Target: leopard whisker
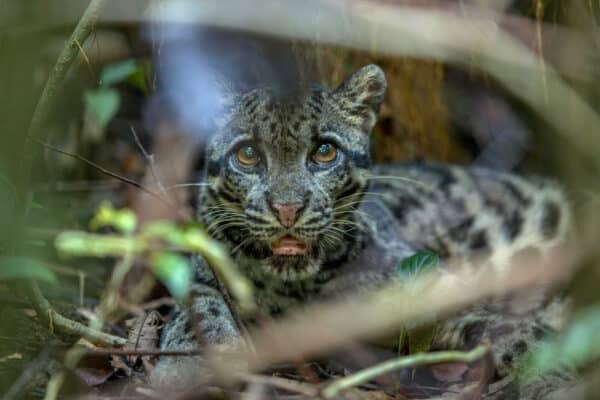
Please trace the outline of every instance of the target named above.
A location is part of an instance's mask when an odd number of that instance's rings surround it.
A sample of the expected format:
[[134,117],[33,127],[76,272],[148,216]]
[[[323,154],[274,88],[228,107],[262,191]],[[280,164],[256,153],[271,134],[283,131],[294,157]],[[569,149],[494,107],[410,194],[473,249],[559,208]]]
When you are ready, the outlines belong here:
[[369,180],[393,180],[402,181],[419,185],[426,188],[430,190],[433,190],[433,186],[424,182],[414,179],[400,176],[390,175],[370,175],[366,178]]
[[345,200],[345,199],[355,197],[362,196],[360,197],[369,196],[379,196],[383,197],[386,195],[383,193],[371,191],[360,191],[362,192],[357,192],[335,199],[334,203]]
[[191,187],[204,187],[212,185],[208,183],[179,183],[181,184],[176,184],[169,186],[165,188],[166,191],[170,191],[175,189]]

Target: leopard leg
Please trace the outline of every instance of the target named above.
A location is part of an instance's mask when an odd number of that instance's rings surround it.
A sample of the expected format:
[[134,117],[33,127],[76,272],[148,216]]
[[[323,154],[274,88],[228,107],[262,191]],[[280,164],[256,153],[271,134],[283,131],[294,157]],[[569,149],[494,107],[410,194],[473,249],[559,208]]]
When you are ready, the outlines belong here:
[[[516,298],[511,296],[486,303],[459,314],[441,324],[434,340],[434,349],[469,349],[482,342],[489,343],[491,356],[498,377],[518,376],[527,354],[537,348],[543,340],[556,333],[558,316],[564,312],[564,303],[557,299],[542,307],[538,301],[544,296],[539,292]],[[529,400],[547,399],[553,392],[558,392],[573,384],[575,375],[566,368],[561,371],[538,377],[526,381],[515,379],[513,386],[506,394],[506,398]]]
[[[187,309],[180,308],[176,310],[174,318],[167,322],[162,332],[161,343],[161,350],[197,350],[202,343],[203,347],[211,347],[226,351],[240,348],[243,344],[239,328],[225,299],[217,287],[216,281],[205,262],[199,261],[198,283],[192,286],[190,295],[192,299],[191,306]],[[199,383],[210,378],[211,374],[207,367],[205,359],[201,356],[165,356],[160,358],[157,364],[150,375],[150,383],[159,388],[181,388]]]

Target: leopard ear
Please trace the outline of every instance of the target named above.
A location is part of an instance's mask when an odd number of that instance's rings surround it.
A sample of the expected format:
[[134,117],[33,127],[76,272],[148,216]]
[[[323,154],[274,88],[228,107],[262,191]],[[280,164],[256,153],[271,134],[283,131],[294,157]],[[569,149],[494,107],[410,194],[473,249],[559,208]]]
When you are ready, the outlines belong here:
[[334,96],[337,100],[340,109],[350,123],[361,126],[365,131],[369,132],[373,127],[376,121],[379,109],[384,97],[387,85],[384,73],[379,66],[372,64],[364,67],[354,73],[343,82],[334,92]]

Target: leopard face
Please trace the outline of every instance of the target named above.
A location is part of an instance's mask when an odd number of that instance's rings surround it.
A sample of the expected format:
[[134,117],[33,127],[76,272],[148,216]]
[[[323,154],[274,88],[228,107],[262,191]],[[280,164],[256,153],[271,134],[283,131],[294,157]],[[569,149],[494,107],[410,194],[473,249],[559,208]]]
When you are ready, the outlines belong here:
[[369,136],[386,89],[385,77],[379,66],[369,65],[354,73],[335,90],[317,86],[309,87],[293,98],[280,99],[270,88],[259,88],[233,95],[227,113],[207,149],[206,184],[201,193],[199,216],[211,235],[226,242],[233,254],[255,260],[257,267],[269,274],[285,280],[299,280],[313,275],[323,268],[331,258],[342,253],[360,226],[356,221],[357,207],[364,193],[370,161],[369,150]]

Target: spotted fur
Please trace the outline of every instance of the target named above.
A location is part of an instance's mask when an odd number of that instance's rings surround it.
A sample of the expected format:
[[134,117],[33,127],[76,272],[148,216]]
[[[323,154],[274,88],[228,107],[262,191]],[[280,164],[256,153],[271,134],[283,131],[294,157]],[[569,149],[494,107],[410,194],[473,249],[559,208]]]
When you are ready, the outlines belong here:
[[[443,258],[459,259],[467,266],[476,254],[479,264],[501,269],[519,252],[533,248],[542,252],[563,240],[569,221],[569,214],[563,194],[556,184],[542,179],[529,179],[479,168],[469,168],[429,163],[372,167],[369,152],[369,136],[386,89],[385,77],[379,67],[372,65],[360,69],[333,91],[316,85],[285,99],[266,87],[231,96],[227,112],[207,151],[205,184],[200,195],[199,218],[211,235],[226,244],[240,268],[256,285],[258,304],[264,314],[278,316],[309,301],[369,289],[396,278],[395,268],[399,261],[423,249],[433,250]],[[484,338],[490,340],[497,369],[503,375],[514,369],[522,355],[550,328],[547,311],[553,309],[542,292],[535,300],[508,298],[465,311],[441,325],[433,346],[439,348],[468,348]],[[196,333],[208,344],[235,345],[239,340],[239,331],[209,269],[203,261],[199,260],[198,283],[192,308],[201,327],[195,330],[190,327],[190,315],[181,311],[164,329],[162,348],[193,348]],[[305,255],[274,255],[269,244],[287,233],[306,242],[309,250]],[[302,204],[302,212],[294,226],[287,227],[280,223],[273,208],[274,203]],[[165,358],[156,370],[157,381],[182,381],[176,358]],[[260,154],[260,163],[245,169],[235,158],[236,151],[245,143],[252,143]],[[338,149],[337,158],[326,166],[315,162],[311,157],[319,143],[331,143]],[[531,308],[525,313],[514,312],[525,303]]]

